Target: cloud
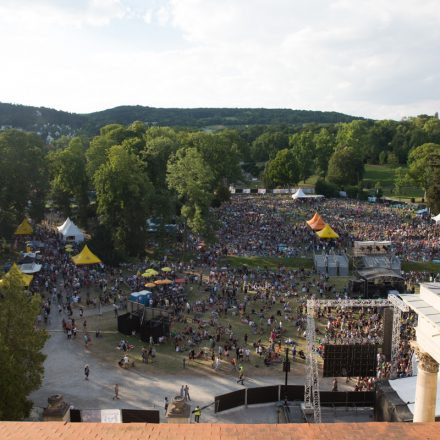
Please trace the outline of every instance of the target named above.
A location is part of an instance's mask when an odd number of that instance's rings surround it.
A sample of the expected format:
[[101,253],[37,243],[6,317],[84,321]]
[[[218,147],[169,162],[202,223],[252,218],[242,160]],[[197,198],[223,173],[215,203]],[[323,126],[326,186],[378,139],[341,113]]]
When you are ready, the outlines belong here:
[[339,111],[356,115],[397,118],[420,113],[433,113],[440,108],[440,63],[438,52],[440,37],[440,10],[436,1],[320,0],[168,0],[119,0],[69,1],[23,0],[19,2],[3,1],[0,7],[0,38],[5,59],[10,60],[0,73],[0,99],[79,111],[89,111],[122,104],[135,104],[170,107],[226,106],[275,107]]

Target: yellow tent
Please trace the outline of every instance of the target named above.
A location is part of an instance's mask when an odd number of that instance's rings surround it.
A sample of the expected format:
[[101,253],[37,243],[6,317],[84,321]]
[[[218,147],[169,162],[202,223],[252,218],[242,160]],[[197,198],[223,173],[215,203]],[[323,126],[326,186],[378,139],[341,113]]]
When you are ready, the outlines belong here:
[[8,272],[2,281],[6,280],[8,278],[13,275],[16,276],[18,275],[21,279],[25,287],[28,287],[32,281],[33,277],[33,275],[25,274],[21,272],[18,266],[14,263],[13,264]]
[[17,235],[30,235],[33,233],[33,229],[28,219],[26,217],[22,222],[17,228],[14,234]]
[[316,233],[321,239],[326,239],[339,238],[339,235],[331,228],[329,224],[326,224],[324,228],[320,231]]
[[91,252],[87,245],[85,245],[81,252],[77,255],[72,257],[73,262],[77,265],[84,265],[101,263],[101,260],[95,255]]

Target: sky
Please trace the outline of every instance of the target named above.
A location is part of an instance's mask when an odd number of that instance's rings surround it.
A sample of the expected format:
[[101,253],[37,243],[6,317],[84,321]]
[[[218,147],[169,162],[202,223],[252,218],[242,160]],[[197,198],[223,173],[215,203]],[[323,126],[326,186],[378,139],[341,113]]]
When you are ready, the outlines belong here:
[[156,107],[260,107],[334,111],[378,119],[398,119],[419,114],[432,114],[440,110],[440,0],[82,0],[0,0],[0,101],[53,108],[73,112],[86,113],[122,105],[142,105]]

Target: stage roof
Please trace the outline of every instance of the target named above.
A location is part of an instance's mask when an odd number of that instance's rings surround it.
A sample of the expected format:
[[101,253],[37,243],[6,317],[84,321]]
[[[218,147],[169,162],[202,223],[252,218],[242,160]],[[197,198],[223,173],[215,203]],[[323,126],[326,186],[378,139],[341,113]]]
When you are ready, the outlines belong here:
[[367,269],[361,269],[357,271],[360,277],[361,277],[367,280],[367,281],[372,280],[379,278],[392,278],[403,279],[401,275],[396,274],[393,270],[384,268],[369,268]]

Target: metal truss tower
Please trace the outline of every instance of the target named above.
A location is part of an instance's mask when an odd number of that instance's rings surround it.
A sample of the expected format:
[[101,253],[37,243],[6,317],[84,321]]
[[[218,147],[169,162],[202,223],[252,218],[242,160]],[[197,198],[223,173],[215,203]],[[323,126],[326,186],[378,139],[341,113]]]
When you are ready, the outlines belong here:
[[347,308],[370,307],[382,308],[383,307],[393,307],[392,349],[391,350],[392,376],[395,376],[397,371],[397,359],[400,343],[400,334],[401,312],[405,312],[409,311],[408,306],[397,296],[393,294],[389,294],[387,299],[337,299],[321,300],[311,299],[307,301],[307,332],[306,330],[307,342],[306,371],[304,405],[306,410],[313,411],[315,423],[321,423],[321,417],[320,399],[319,388],[319,380],[317,362],[317,354],[315,348],[315,311],[321,307],[336,307]]

